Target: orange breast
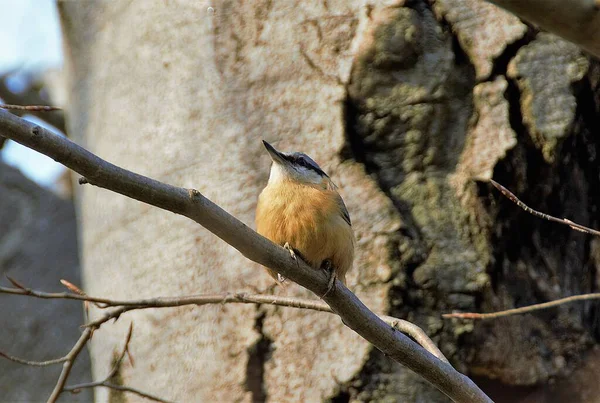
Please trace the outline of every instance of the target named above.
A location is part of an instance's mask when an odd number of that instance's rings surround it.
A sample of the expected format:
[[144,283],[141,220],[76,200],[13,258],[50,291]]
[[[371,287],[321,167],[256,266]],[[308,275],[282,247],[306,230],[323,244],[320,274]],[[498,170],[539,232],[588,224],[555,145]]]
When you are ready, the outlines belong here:
[[[354,254],[354,237],[352,228],[344,219],[337,201],[339,196],[335,190],[322,189],[309,186],[289,183],[267,185],[259,197],[256,213],[257,232],[276,243],[283,246],[287,242],[293,249],[297,250],[312,268],[320,268],[324,259],[330,259],[339,279],[345,283],[345,275],[352,265]],[[276,277],[276,274],[270,271],[271,276]]]

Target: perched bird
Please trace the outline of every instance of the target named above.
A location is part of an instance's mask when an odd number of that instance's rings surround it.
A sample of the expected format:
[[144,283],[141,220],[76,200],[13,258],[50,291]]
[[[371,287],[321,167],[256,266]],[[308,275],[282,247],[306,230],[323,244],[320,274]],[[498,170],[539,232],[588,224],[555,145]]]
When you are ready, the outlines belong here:
[[[318,164],[305,154],[297,152],[289,153],[280,152],[263,139],[263,143],[273,162],[268,183],[259,196],[256,213],[257,232],[274,242],[289,249],[294,258],[296,253],[311,266],[317,269],[324,269],[330,271],[330,279],[328,292],[332,289],[336,278],[346,284],[345,275],[353,264],[354,250],[354,236],[348,211],[335,185]],[[270,275],[277,280],[283,280],[274,272],[267,269]]]

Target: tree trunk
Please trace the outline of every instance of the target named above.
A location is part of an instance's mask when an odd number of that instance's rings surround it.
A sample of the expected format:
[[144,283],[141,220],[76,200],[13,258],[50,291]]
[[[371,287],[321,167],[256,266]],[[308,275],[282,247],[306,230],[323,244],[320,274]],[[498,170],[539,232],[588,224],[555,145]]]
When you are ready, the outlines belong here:
[[[587,61],[573,45],[527,26],[494,6],[474,0],[401,1],[374,6],[358,1],[322,2],[220,1],[208,6],[200,1],[139,1],[125,2],[59,2],[68,49],[67,67],[71,77],[70,132],[92,151],[118,165],[179,186],[195,188],[249,225],[253,225],[256,199],[268,176],[269,160],[259,140],[274,142],[279,149],[304,151],[319,162],[337,184],[351,214],[357,238],[357,256],[348,284],[371,309],[414,321],[438,342],[455,366],[495,392],[498,385],[540,386],[577,368],[599,332],[593,304],[579,304],[525,316],[475,324],[441,319],[441,314],[455,310],[488,311],[594,290],[598,246],[587,236],[527,215],[497,193],[486,181],[492,177],[512,189],[535,208],[593,226],[598,202],[596,164],[594,76]],[[94,337],[92,345],[93,370],[97,379],[105,374],[131,320],[136,324],[131,349],[137,365],[123,367],[118,378],[126,384],[177,401],[292,401],[351,400],[446,401],[442,395],[420,378],[378,352],[329,315],[282,308],[222,306],[132,312]],[[85,286],[90,295],[126,298],[269,289],[272,280],[264,272],[191,221],[96,188],[84,187],[79,192]],[[275,293],[308,296],[307,292],[292,285]],[[532,390],[515,389],[512,402]],[[115,397],[97,390],[99,401]]]

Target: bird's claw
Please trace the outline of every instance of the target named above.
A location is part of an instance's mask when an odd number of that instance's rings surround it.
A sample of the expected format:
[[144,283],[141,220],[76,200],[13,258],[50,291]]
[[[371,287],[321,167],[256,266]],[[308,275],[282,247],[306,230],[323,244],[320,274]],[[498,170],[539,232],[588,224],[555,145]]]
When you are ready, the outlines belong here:
[[327,290],[321,297],[321,298],[325,298],[330,292],[334,290],[335,286],[335,282],[337,278],[337,275],[334,269],[330,260],[328,259],[327,259],[322,262],[321,268],[326,271],[329,275],[328,285]]
[[291,246],[290,246],[288,242],[286,242],[283,247],[288,250],[292,258],[292,259],[297,260],[297,257],[295,252]]
[[[287,250],[289,251],[291,258],[297,262],[297,257],[295,252],[288,242],[286,242],[283,247]],[[284,285],[282,284],[286,281],[286,277],[278,273],[277,274],[277,280],[280,284]]]

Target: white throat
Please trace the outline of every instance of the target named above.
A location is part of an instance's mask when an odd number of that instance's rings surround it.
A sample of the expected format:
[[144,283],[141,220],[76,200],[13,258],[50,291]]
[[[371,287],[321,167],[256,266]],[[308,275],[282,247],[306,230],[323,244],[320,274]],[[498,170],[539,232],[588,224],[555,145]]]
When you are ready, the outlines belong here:
[[279,183],[283,181],[288,177],[288,173],[286,171],[280,164],[276,163],[272,163],[269,179],[268,183],[271,184]]
[[298,183],[309,184],[309,185],[320,184],[323,182],[323,177],[313,170],[303,167],[287,167],[274,162],[272,165],[268,183],[271,184],[278,184],[290,180]]

